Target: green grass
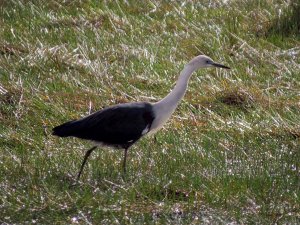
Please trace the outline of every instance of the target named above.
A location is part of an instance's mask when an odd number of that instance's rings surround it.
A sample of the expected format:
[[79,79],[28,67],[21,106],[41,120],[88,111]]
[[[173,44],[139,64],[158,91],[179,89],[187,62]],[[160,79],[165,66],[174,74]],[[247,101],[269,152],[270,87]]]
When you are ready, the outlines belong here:
[[[65,224],[75,223],[112,224],[168,224],[210,223],[221,224],[233,222],[240,224],[296,224],[300,219],[300,164],[300,74],[299,3],[285,0],[279,1],[176,1],[171,3],[156,1],[126,1],[118,2],[89,0],[77,1],[33,1],[9,0],[0,3],[0,223],[11,223]],[[103,149],[94,152],[85,169],[80,184],[71,188],[85,151],[91,146],[88,142],[75,139],[59,139],[51,135],[51,129],[62,122],[87,115],[91,107],[92,111],[117,103],[133,101],[156,101],[166,95],[173,86],[180,71],[188,60],[199,54],[206,54],[215,60],[231,67],[230,71],[211,69],[202,70],[193,75],[186,96],[165,128],[153,137],[147,137],[139,141],[129,152],[128,173],[124,182],[121,172],[122,151]]]

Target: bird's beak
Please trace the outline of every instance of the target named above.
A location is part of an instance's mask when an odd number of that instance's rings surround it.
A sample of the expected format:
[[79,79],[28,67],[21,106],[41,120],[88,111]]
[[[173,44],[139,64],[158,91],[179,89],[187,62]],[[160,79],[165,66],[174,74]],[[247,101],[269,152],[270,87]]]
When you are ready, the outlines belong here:
[[231,68],[224,65],[217,63],[211,63],[212,67],[213,66],[222,68],[229,69]]

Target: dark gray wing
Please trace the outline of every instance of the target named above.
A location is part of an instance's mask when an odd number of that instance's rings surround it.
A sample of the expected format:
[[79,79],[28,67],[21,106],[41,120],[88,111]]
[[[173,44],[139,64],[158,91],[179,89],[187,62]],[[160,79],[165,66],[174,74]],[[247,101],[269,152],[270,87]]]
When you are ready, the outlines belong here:
[[79,120],[71,121],[54,128],[53,133],[54,135],[63,136],[72,136],[104,143],[108,145],[124,146],[133,144],[136,141],[141,137],[144,130],[148,128],[149,129],[154,119],[154,113],[152,109],[152,105],[149,103],[140,102],[142,103],[132,103],[122,104],[106,108]]

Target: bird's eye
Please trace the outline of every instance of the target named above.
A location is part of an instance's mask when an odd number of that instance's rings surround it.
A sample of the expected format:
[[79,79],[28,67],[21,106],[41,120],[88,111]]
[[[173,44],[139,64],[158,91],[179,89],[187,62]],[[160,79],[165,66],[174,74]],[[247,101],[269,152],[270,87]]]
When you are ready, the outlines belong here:
[[205,62],[208,64],[210,64],[210,61],[208,60]]

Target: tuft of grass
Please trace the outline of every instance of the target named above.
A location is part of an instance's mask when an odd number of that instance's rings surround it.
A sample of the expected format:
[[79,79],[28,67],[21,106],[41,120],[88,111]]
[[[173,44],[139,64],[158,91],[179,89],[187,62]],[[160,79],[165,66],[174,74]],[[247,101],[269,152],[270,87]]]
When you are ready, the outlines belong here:
[[299,40],[299,36],[300,36],[299,32],[300,28],[300,17],[299,13],[300,9],[300,3],[296,1],[293,1],[288,4],[282,9],[279,9],[278,12],[277,16],[274,20],[267,33],[275,35],[289,36],[291,35],[295,37],[295,38]]
[[[119,2],[89,0],[79,1],[31,1],[15,0],[0,2],[0,222],[5,223],[22,223],[59,224],[63,223],[140,224],[200,224],[221,223],[296,224],[300,218],[299,159],[300,82],[299,65],[300,53],[298,3],[289,1],[228,1],[179,1],[170,3],[150,0],[141,2],[132,0]],[[200,71],[191,78],[188,91],[171,120],[155,137],[146,137],[129,150],[128,173],[124,181],[121,173],[122,151],[101,148],[94,152],[88,162],[79,185],[71,187],[85,152],[91,146],[88,142],[75,139],[59,139],[51,136],[51,128],[68,120],[79,118],[104,107],[114,104],[133,101],[157,101],[169,93],[185,63],[197,54],[207,54],[215,60],[231,67],[230,71],[209,69]]]

